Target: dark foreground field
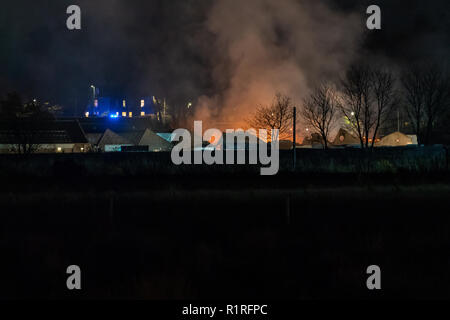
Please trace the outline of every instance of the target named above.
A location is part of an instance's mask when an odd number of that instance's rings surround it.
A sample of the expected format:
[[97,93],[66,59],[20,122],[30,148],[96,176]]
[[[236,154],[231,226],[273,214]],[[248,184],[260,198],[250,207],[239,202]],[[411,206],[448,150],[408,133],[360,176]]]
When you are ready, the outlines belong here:
[[[270,177],[260,177],[258,167],[239,167],[171,166],[170,154],[112,154],[0,156],[0,254],[0,299],[31,298],[64,298],[214,299],[261,299],[380,298],[450,298],[450,180],[447,149],[438,146],[429,148],[385,149],[366,154],[358,150],[298,150],[297,170],[292,170],[292,153],[282,153],[280,174]],[[79,265],[82,271],[82,291],[74,292],[66,289],[66,270],[69,265]],[[380,265],[382,290],[378,292],[369,291],[366,286],[368,265]]]
[[[209,185],[206,179],[190,185],[183,178],[184,183],[170,183],[160,188],[156,178],[134,187],[131,183],[86,181],[84,185],[79,181],[71,187],[71,181],[64,181],[64,185],[53,182],[20,184],[0,193],[1,214],[0,237],[1,263],[0,298],[56,298],[235,299],[239,298],[302,299],[332,298],[450,298],[450,186],[446,184],[405,185],[384,183],[373,186],[347,183],[341,186],[306,185],[283,188],[270,184],[244,187],[250,180],[229,179]],[[74,263],[82,268],[82,291],[70,293],[66,288],[66,267]],[[382,292],[369,292],[366,287],[366,268],[373,264],[380,265],[382,272]],[[18,186],[27,190],[21,193]]]

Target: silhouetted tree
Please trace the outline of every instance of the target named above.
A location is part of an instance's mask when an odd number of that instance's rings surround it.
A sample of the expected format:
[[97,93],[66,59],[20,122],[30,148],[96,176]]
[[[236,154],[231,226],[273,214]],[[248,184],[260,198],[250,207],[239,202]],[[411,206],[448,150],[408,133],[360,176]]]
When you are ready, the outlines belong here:
[[293,104],[291,98],[281,94],[277,93],[271,105],[259,105],[256,110],[251,119],[248,120],[249,125],[256,129],[265,129],[269,130],[277,129],[279,130],[280,138],[288,135],[292,126],[293,112]]
[[303,108],[301,111],[302,118],[306,125],[312,129],[313,133],[319,134],[322,140],[324,149],[328,149],[328,141],[330,132],[335,124],[340,105],[338,97],[334,88],[327,84],[322,84],[313,90],[313,91],[308,98],[304,99],[303,104]]
[[397,93],[395,87],[395,80],[393,76],[389,71],[383,70],[376,70],[368,65],[364,64],[355,64],[350,67],[346,74],[345,78],[341,81],[342,87],[342,99],[341,110],[347,121],[351,130],[356,134],[360,141],[362,148],[366,148],[373,147],[380,128],[386,120],[389,114],[397,102]]
[[399,102],[398,93],[396,89],[396,81],[393,75],[389,71],[383,70],[377,70],[373,72],[372,78],[372,82],[374,98],[376,118],[375,127],[373,132],[372,143],[372,147],[373,147],[377,136],[380,129],[388,119],[390,115],[397,106],[398,108]]
[[356,134],[360,141],[362,147],[368,147],[368,139],[366,139],[373,124],[373,115],[371,111],[372,101],[371,102],[372,97],[370,93],[371,85],[371,71],[369,67],[365,65],[353,65],[347,72],[344,79],[342,80],[343,102],[341,105],[341,110],[346,119],[348,120],[350,129]]
[[23,114],[25,107],[19,94],[15,92],[7,94],[5,99],[0,100],[0,113],[2,120],[18,118],[22,113]]
[[15,93],[11,93],[7,95],[6,99],[0,101],[0,118],[2,122],[1,127],[1,133],[6,140],[11,146],[14,152],[21,154],[28,154],[36,152],[39,148],[40,137],[42,134],[43,123],[53,121],[54,117],[47,111],[43,107],[38,101],[34,100],[24,104],[19,94]]
[[183,104],[179,104],[170,108],[169,112],[170,116],[170,125],[174,128],[182,128],[186,127],[191,124],[186,121],[192,116],[194,109],[194,105],[190,102]]
[[432,133],[438,119],[443,115],[450,104],[450,79],[447,73],[436,65],[430,65],[426,66],[415,66],[404,72],[402,79],[403,89],[405,101],[405,107],[416,134],[420,143],[426,144],[430,144]]

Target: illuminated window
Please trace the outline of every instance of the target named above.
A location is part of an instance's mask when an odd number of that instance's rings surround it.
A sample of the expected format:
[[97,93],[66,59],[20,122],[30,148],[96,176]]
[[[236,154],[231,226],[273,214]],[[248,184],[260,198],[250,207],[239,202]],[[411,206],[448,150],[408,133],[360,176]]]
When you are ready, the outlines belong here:
[[126,105],[126,100],[123,100],[123,106],[125,109]]
[[144,107],[145,105],[145,101],[143,100],[141,100],[141,107]]
[[122,112],[122,117],[126,117],[127,113],[126,112]]
[[141,116],[145,116],[145,112],[141,112]]
[[132,117],[132,112],[129,112],[129,117]]
[[88,118],[90,114],[89,112],[86,112],[85,115],[86,118]]
[[97,107],[98,107],[98,101],[96,98],[94,101],[94,106]]

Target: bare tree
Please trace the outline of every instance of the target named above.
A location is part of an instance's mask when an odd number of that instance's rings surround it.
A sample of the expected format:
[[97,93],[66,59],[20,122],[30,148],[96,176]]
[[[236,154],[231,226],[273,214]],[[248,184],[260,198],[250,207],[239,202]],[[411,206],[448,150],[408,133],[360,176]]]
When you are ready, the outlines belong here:
[[187,103],[174,105],[173,107],[169,109],[170,120],[170,124],[172,128],[181,128],[185,127],[189,125],[187,119],[189,119],[193,114],[194,108],[192,102]]
[[397,91],[395,86],[396,81],[393,75],[389,71],[383,70],[377,70],[373,72],[372,78],[372,82],[374,98],[376,119],[375,126],[373,131],[372,144],[372,148],[376,140],[377,135],[382,125],[386,122],[389,117],[389,115],[393,110],[395,106],[399,104]]
[[436,66],[432,66],[426,71],[424,79],[424,107],[426,118],[426,127],[424,141],[428,146],[431,142],[433,130],[437,121],[443,115],[450,103],[450,80],[447,74]]
[[371,87],[371,80],[372,73],[369,67],[365,65],[353,65],[347,72],[344,79],[341,81],[343,97],[343,102],[341,105],[341,110],[343,114],[348,121],[349,127],[356,135],[359,139],[362,148],[368,147],[368,140],[367,138],[374,122],[371,110],[372,103],[370,91]]
[[402,81],[405,101],[406,103],[405,107],[414,129],[420,143],[426,144],[430,144],[434,127],[439,119],[443,115],[450,104],[450,79],[447,73],[435,65],[430,65],[425,67],[414,67],[408,70],[403,74]]
[[328,149],[328,140],[330,132],[335,124],[336,118],[340,105],[336,92],[329,84],[322,84],[313,90],[313,91],[308,98],[304,99],[301,114],[303,120],[307,126],[311,127],[313,132],[319,134],[322,140],[324,149]]
[[397,95],[395,87],[395,80],[393,76],[389,71],[381,70],[374,70],[371,66],[361,64],[351,66],[342,82],[343,94],[343,101],[341,105],[341,110],[348,122],[350,128],[356,135],[359,138],[362,148],[366,148],[373,147],[380,128],[386,120],[389,112],[391,111],[397,100]]
[[409,118],[412,124],[414,132],[417,136],[419,143],[423,143],[423,131],[425,115],[424,104],[424,94],[425,90],[423,81],[424,77],[423,70],[416,67],[414,67],[404,73],[402,77],[403,92],[405,101],[405,108]]
[[7,119],[7,120],[18,117],[19,115],[23,113],[24,109],[24,105],[21,98],[19,94],[15,92],[12,92],[7,94],[5,99],[0,100],[0,114],[3,119]]
[[34,153],[38,151],[40,147],[39,140],[41,133],[39,130],[35,130],[36,123],[31,120],[25,119],[15,119],[9,124],[11,125],[6,132],[6,138],[10,141],[11,151],[20,154],[30,154]]
[[22,103],[22,100],[18,94],[9,94],[5,100],[0,101],[0,114],[2,122],[1,126],[1,134],[5,143],[11,145],[12,151],[21,154],[30,154],[36,152],[40,147],[39,142],[41,139],[45,125],[51,122],[54,118],[38,101],[34,100],[28,103]]
[[259,129],[271,129],[269,130],[278,129],[279,131],[280,137],[287,137],[290,132],[293,116],[293,105],[291,99],[287,96],[277,93],[271,105],[263,106],[265,105],[259,105],[256,110],[251,119],[247,121],[252,127]]

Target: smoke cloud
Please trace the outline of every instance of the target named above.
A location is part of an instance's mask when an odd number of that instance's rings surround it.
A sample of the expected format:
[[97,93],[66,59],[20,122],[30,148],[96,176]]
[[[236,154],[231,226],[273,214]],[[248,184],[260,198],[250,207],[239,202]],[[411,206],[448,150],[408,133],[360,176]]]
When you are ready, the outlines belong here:
[[194,118],[207,121],[209,127],[225,128],[245,125],[244,119],[253,112],[258,104],[269,104],[277,91],[290,96],[297,105],[313,86],[320,80],[334,80],[358,56],[367,60],[401,66],[429,60],[446,61],[449,55],[450,31],[449,23],[450,2],[446,0],[421,1],[385,0],[376,1],[382,10],[382,31],[368,32],[365,27],[366,7],[374,2],[367,0],[115,0],[79,0],[75,3],[82,8],[82,31],[68,31],[66,27],[66,7],[74,3],[69,0],[52,0],[40,1],[16,0],[3,2],[0,12],[0,66],[0,96],[15,89],[27,97],[62,105],[67,115],[82,115],[90,97],[92,84],[99,88],[102,95],[119,95],[129,97],[148,95],[166,99],[172,109],[184,111],[188,102],[196,102]]
[[204,95],[199,98],[194,118],[205,122],[210,126],[221,128],[233,126],[246,127],[245,118],[249,117],[259,104],[270,104],[277,92],[290,96],[297,105],[308,92],[314,83],[324,80],[334,80],[353,59],[364,30],[361,24],[361,14],[357,15],[334,10],[324,4],[320,4],[315,1],[307,1],[285,0],[281,1],[259,0],[234,1],[226,0],[216,0],[210,10],[205,25],[208,31],[213,34],[213,41],[205,54],[209,57],[212,68],[212,79],[216,92],[212,95]]

